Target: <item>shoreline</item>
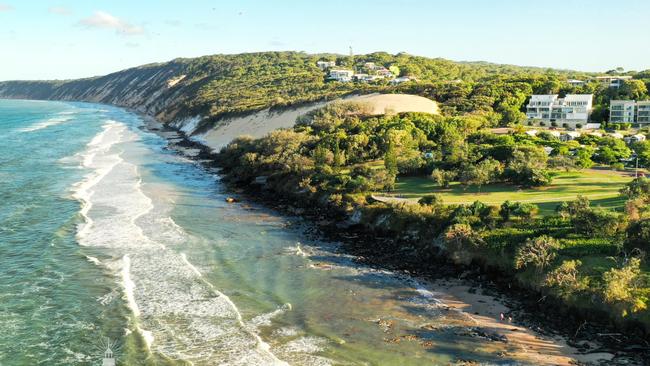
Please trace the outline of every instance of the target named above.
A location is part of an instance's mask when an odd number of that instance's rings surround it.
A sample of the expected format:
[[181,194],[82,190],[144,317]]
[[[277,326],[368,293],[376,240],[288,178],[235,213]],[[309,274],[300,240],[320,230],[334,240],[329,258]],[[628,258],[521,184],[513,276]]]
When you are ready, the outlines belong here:
[[[493,331],[500,331],[508,333],[505,337],[514,343],[522,345],[519,352],[508,355],[526,358],[538,364],[559,365],[581,364],[586,365],[626,365],[643,364],[639,357],[643,355],[643,350],[623,351],[620,347],[621,340],[607,338],[599,342],[592,338],[599,338],[596,329],[610,335],[615,331],[608,325],[582,323],[572,317],[566,319],[566,312],[556,309],[535,316],[535,308],[530,306],[530,290],[510,288],[510,284],[500,283],[497,275],[479,270],[470,270],[448,263],[442,258],[436,258],[440,265],[435,272],[422,268],[416,263],[406,263],[391,256],[383,257],[363,244],[374,243],[378,240],[395,244],[396,240],[379,236],[366,230],[336,225],[334,218],[322,213],[318,207],[305,208],[295,207],[284,198],[270,197],[267,192],[246,187],[240,187],[224,182],[229,192],[245,201],[254,202],[285,215],[302,218],[310,227],[308,235],[321,239],[341,241],[341,252],[355,256],[357,262],[374,268],[387,269],[427,284],[430,290],[442,293],[448,307],[465,311],[476,312],[482,326]],[[214,160],[215,154],[210,147],[192,139],[181,130],[162,124],[150,116],[138,112],[145,121],[144,128],[153,133],[160,133],[169,143],[169,147],[213,172],[218,172],[219,168]],[[512,323],[503,323],[498,320],[500,313],[493,309],[504,309],[516,319]],[[553,350],[554,355],[540,355],[539,350]],[[168,139],[164,133],[176,133],[180,138]],[[483,289],[481,294],[476,294],[476,287]],[[554,317],[555,323],[547,320]],[[496,298],[490,294],[497,293]]]

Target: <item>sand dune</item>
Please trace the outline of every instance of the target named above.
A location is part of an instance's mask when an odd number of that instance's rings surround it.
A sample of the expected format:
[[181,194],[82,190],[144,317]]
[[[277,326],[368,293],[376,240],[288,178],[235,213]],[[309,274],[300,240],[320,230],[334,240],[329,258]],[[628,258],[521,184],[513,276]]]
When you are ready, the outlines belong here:
[[[242,117],[231,118],[220,121],[217,126],[205,132],[193,135],[192,137],[210,147],[214,150],[218,150],[238,136],[247,135],[255,137],[261,137],[275,129],[292,127],[299,116],[306,114],[316,109],[321,108],[330,103],[343,100],[363,103],[372,106],[371,113],[376,115],[388,113],[421,112],[437,114],[439,110],[436,102],[420,96],[403,94],[374,94],[370,95],[357,96],[340,99],[334,101],[314,103],[303,106],[282,111],[272,111],[268,109]],[[190,131],[184,131],[191,134],[194,126],[188,126]]]

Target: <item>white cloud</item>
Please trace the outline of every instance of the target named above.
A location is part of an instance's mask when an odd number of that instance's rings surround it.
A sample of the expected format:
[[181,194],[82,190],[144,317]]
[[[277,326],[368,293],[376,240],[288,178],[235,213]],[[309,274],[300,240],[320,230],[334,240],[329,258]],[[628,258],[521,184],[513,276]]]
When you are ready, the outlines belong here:
[[63,15],[69,15],[72,13],[69,8],[63,7],[50,7],[49,9],[48,7],[48,12],[52,14]]
[[4,12],[14,10],[13,6],[6,4],[0,3],[0,12]]
[[128,35],[126,36],[143,34],[144,30],[142,27],[134,25],[103,11],[97,11],[92,16],[82,19],[79,24],[88,28],[96,28],[111,29],[115,30],[119,35]]

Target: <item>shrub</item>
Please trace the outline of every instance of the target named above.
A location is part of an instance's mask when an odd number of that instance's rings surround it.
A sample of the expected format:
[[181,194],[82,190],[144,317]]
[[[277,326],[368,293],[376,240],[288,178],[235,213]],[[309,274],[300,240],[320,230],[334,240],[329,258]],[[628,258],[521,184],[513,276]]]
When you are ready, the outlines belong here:
[[546,123],[542,121],[538,124],[543,127],[546,126]]
[[526,219],[531,219],[540,211],[537,205],[529,203],[522,203],[518,202],[515,206],[513,214],[521,218]]
[[584,234],[589,234],[597,236],[612,236],[618,232],[619,228],[619,214],[599,207],[597,208],[589,208],[581,212],[574,217],[572,221],[577,231],[578,231]]
[[620,171],[624,171],[625,169],[625,167],[623,163],[614,163],[610,165],[613,170]]
[[553,288],[561,298],[567,298],[579,291],[585,290],[588,286],[588,279],[584,278],[580,280],[578,268],[582,264],[580,260],[568,260],[563,262],[560,266],[547,274],[544,282],[546,286]]
[[450,184],[456,177],[456,173],[452,171],[448,171],[440,169],[434,169],[431,174],[431,178],[435,183],[444,188],[448,188]]
[[576,123],[576,128],[578,129],[580,129],[584,126],[580,123]]
[[535,267],[538,272],[542,272],[544,268],[550,264],[556,256],[556,253],[560,246],[557,240],[549,236],[544,235],[533,239],[527,239],[525,243],[517,249],[515,256],[515,268],[520,269],[530,265]]
[[638,177],[626,185],[620,192],[621,194],[626,196],[629,199],[641,199],[646,200],[650,199],[650,179],[643,177]]
[[646,218],[638,221],[633,222],[628,226],[627,231],[627,239],[625,243],[625,248],[630,251],[636,249],[640,249],[646,252],[650,252],[650,219]]
[[418,203],[422,205],[441,205],[443,202],[441,195],[437,194],[431,194],[433,195],[428,195],[424,196],[418,200]]
[[631,258],[625,266],[619,269],[613,268],[603,274],[604,287],[603,290],[603,297],[606,303],[612,304],[621,310],[622,316],[626,316],[630,311],[633,313],[646,309],[648,298],[641,293],[640,289],[644,287],[640,266],[640,259],[636,258]]
[[562,126],[564,128],[568,128],[569,127],[568,123],[563,123]]
[[554,121],[552,121],[551,124],[552,127],[557,127],[558,125],[558,123]]

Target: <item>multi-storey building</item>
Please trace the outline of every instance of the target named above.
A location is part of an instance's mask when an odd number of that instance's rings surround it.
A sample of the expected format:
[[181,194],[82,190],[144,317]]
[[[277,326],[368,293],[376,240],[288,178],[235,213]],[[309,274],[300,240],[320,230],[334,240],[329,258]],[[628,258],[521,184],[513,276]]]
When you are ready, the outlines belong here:
[[636,105],[635,101],[631,100],[612,100],[610,103],[610,117],[608,121],[618,123],[633,123],[635,120],[635,111]]
[[636,123],[642,124],[647,123],[645,124],[650,123],[650,101],[637,101],[637,115],[636,113],[637,119]]
[[610,114],[609,121],[615,123],[650,124],[650,101],[619,100],[612,100],[610,103]]
[[584,126],[588,121],[592,110],[593,94],[569,94],[562,98],[556,95],[533,95],[528,103],[526,114],[529,120],[538,120],[544,122],[566,124],[570,127],[576,127],[578,123]]

